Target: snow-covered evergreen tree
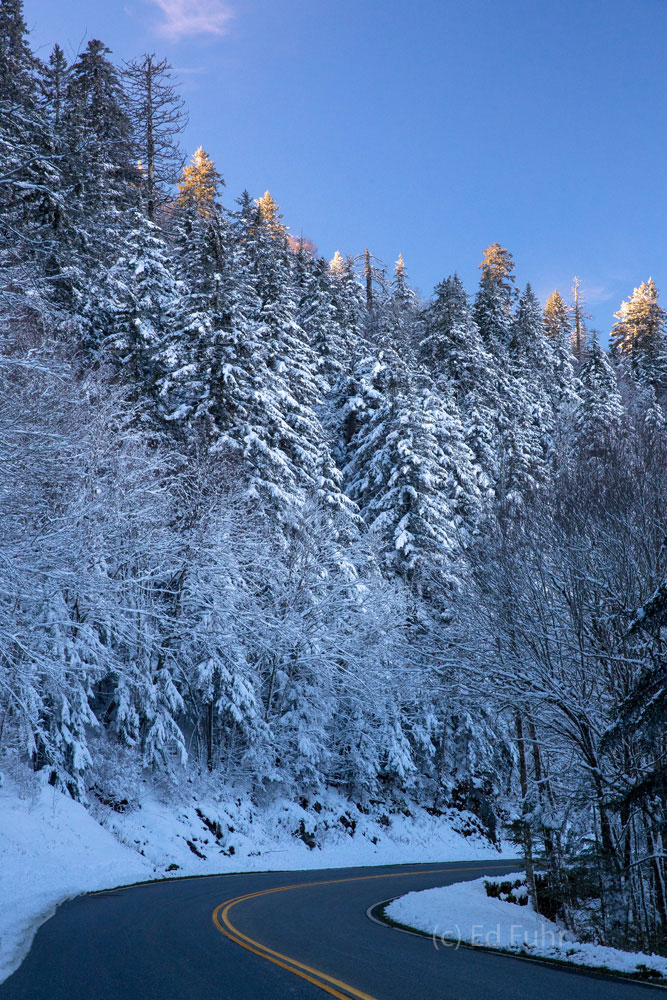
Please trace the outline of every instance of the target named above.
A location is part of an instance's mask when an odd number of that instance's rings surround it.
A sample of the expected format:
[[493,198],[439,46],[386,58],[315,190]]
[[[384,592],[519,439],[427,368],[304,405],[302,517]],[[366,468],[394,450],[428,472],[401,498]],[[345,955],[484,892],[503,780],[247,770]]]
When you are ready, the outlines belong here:
[[349,344],[347,331],[340,321],[339,313],[336,306],[330,270],[326,261],[322,259],[307,262],[303,269],[303,278],[301,282],[297,318],[298,323],[307,335],[309,344],[314,352],[328,388],[333,385],[346,369],[349,362],[351,349]]
[[511,338],[511,319],[516,296],[513,258],[510,252],[495,242],[486,249],[482,262],[479,266],[481,270],[480,286],[475,300],[473,314],[483,340],[489,350],[497,357],[501,357]]
[[667,388],[667,327],[664,310],[658,304],[658,291],[653,279],[649,278],[648,282],[643,282],[623,304],[615,316],[617,320],[612,329],[610,340],[613,349],[618,356],[627,360],[635,377],[642,383],[653,385],[661,393]]
[[443,383],[451,389],[464,426],[465,437],[481,473],[480,487],[485,493],[497,476],[497,417],[500,406],[499,393],[499,379],[494,360],[484,346],[472,315],[467,295],[458,275],[446,279],[436,287],[434,300],[424,313],[424,333],[418,349],[418,356],[437,384]]
[[48,288],[49,270],[48,266],[64,201],[62,169],[47,121],[40,107],[35,58],[29,47],[22,0],[7,0],[0,9],[0,281],[6,301],[14,301],[17,311],[36,311],[38,301],[28,303],[24,291],[30,288],[32,295],[39,289],[44,293]]
[[623,406],[614,370],[603,352],[598,340],[594,338],[579,373],[581,383],[580,400],[575,410],[573,420],[573,435],[575,443],[582,453],[594,459],[600,459],[614,454],[623,434]]
[[389,292],[378,308],[376,340],[380,347],[393,349],[407,357],[413,353],[415,345],[421,340],[422,334],[421,318],[418,297],[410,286],[407,270],[403,257],[399,255],[394,267],[394,272]]
[[161,367],[161,351],[170,331],[174,310],[182,292],[174,277],[168,247],[160,230],[137,210],[128,221],[128,230],[119,249],[117,260],[88,290],[83,314],[100,345],[100,356],[111,360],[118,369],[136,405],[147,434],[156,427],[161,408],[157,397],[163,374]]
[[474,525],[479,502],[479,496],[472,456],[463,439],[463,430],[450,399],[445,402],[430,387],[390,380],[387,385],[387,396],[355,439],[353,457],[344,472],[350,494],[355,499],[366,522],[377,536],[385,565],[419,587],[432,588],[455,581],[454,569],[463,534]]
[[565,303],[557,289],[552,294],[547,300],[543,312],[544,330],[550,342],[552,351],[552,368],[554,380],[551,392],[554,403],[558,409],[573,404],[576,388],[574,378],[573,331],[571,311]]

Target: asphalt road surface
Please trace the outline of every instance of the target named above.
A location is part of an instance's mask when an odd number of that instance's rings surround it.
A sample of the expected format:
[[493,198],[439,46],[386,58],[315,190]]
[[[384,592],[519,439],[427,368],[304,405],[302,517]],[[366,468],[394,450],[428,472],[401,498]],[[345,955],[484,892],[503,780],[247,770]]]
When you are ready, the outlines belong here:
[[587,974],[470,948],[436,948],[431,940],[372,922],[366,914],[371,906],[405,892],[517,869],[514,863],[460,863],[228,875],[154,883],[79,897],[61,906],[54,917],[42,926],[24,963],[0,988],[0,1000],[318,1000],[326,995],[355,1000],[630,1000],[647,997],[653,987],[604,976]]

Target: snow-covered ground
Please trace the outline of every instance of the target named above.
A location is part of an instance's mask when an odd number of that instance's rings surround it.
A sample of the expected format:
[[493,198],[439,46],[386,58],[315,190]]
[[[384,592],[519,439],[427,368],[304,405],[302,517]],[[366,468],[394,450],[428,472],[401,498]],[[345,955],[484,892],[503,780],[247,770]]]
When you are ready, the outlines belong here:
[[459,942],[504,950],[516,953],[568,962],[578,965],[633,974],[647,971],[667,977],[667,959],[659,956],[628,952],[575,940],[561,927],[537,913],[529,903],[522,905],[487,896],[485,882],[523,880],[523,874],[505,875],[500,879],[483,878],[443,887],[409,893],[394,900],[386,909],[386,915],[393,921],[432,935],[436,947],[455,947]]
[[0,983],[16,968],[27,952],[37,927],[52,915],[58,903],[82,892],[153,877],[153,868],[145,858],[121,844],[97,823],[81,805],[46,786],[33,790],[29,797],[22,797],[14,783],[6,781],[0,791]]
[[167,876],[275,869],[295,869],[456,860],[497,859],[506,856],[478,836],[465,836],[453,828],[471,823],[464,813],[436,818],[417,808],[409,816],[402,813],[366,813],[335,792],[300,804],[278,799],[258,804],[240,794],[205,798],[160,794],[147,783],[140,807],[117,812],[124,804],[106,805],[93,799],[88,810],[35,777],[19,782],[6,778],[0,790],[0,982],[10,975],[26,955],[35,932],[62,901],[83,892]]

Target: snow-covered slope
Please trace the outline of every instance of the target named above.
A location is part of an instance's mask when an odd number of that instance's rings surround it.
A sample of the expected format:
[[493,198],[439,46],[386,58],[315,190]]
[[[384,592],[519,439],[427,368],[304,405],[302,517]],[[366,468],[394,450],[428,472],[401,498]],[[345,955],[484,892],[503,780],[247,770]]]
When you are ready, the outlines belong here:
[[154,870],[148,861],[122,844],[109,832],[99,825],[83,806],[49,787],[35,787],[28,793],[7,780],[0,790],[0,982],[18,966],[27,952],[37,927],[53,913],[58,903],[82,892],[154,877]]
[[124,805],[92,801],[89,809],[58,792],[35,776],[28,784],[6,779],[0,790],[0,982],[10,974],[26,955],[37,927],[52,914],[61,901],[83,892],[160,877],[264,869],[299,869],[356,865],[498,858],[504,855],[477,835],[465,836],[459,831],[471,823],[471,817],[456,813],[435,817],[418,808],[400,812],[366,811],[335,793],[297,804],[280,798],[258,804],[240,793],[205,798],[159,794],[148,783],[139,807],[120,812]]

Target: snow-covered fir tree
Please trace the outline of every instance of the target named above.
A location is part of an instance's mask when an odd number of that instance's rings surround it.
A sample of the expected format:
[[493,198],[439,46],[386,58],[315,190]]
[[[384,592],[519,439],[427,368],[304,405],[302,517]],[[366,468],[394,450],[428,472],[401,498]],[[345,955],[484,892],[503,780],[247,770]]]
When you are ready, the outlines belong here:
[[658,301],[658,290],[652,278],[634,289],[632,296],[622,304],[615,316],[617,321],[612,327],[610,342],[615,353],[627,361],[635,377],[641,382],[652,385],[661,393],[667,388],[667,329],[665,313]]
[[576,445],[583,453],[593,458],[602,459],[615,452],[617,444],[622,440],[623,430],[623,406],[614,369],[602,350],[597,338],[593,338],[586,357],[580,369],[579,375],[581,383],[580,399],[573,416],[573,434]]

